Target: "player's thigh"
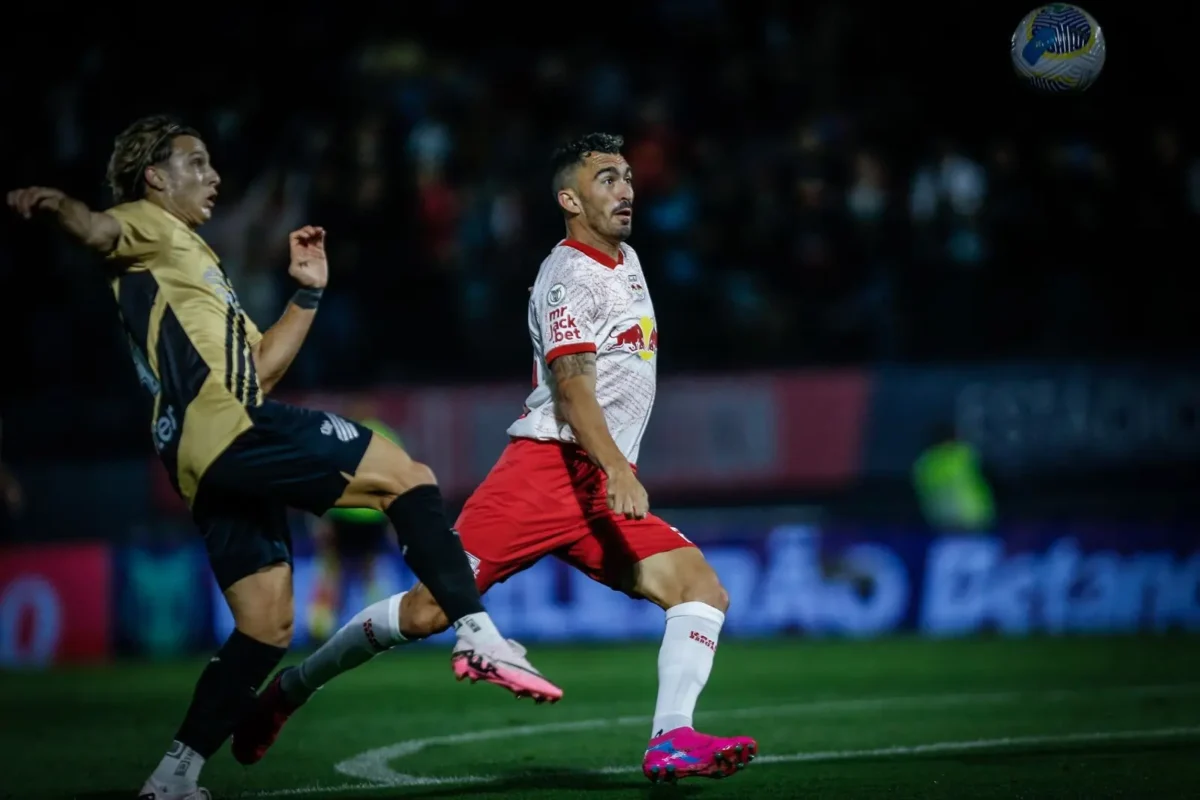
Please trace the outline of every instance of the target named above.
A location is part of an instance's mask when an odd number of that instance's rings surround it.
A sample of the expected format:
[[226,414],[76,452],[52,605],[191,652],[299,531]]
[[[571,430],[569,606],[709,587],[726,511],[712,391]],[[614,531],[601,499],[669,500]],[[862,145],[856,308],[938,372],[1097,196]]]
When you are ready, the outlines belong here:
[[248,496],[205,493],[198,496],[193,515],[203,537],[215,578],[226,599],[238,629],[252,638],[284,647],[290,642],[294,616],[292,590],[292,543],[286,508],[283,504],[266,499]]
[[542,531],[506,514],[474,510],[468,507],[458,516],[453,531],[459,537],[481,594],[485,593],[495,584],[504,582],[516,574],[528,568],[562,545],[561,538],[550,531]]
[[668,608],[692,598],[687,595],[706,587],[716,577],[697,547],[678,530],[651,513],[642,520],[630,520],[610,514],[591,521],[586,534],[558,554],[560,558],[599,582],[631,596],[644,598]]
[[465,503],[453,526],[463,545],[482,591],[528,567],[565,546],[579,536],[577,532],[584,520],[571,480],[558,447],[519,440],[508,446],[494,467]]
[[429,467],[412,459],[401,446],[382,436],[373,435],[353,471],[346,475],[346,484],[334,504],[344,508],[361,508],[386,509],[396,497],[418,486],[427,485],[436,485],[436,477]]

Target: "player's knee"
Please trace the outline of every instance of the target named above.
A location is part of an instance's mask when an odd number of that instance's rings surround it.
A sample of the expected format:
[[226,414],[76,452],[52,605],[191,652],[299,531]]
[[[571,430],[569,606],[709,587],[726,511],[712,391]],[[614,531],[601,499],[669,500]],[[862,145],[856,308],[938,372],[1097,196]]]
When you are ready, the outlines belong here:
[[294,615],[290,609],[286,613],[268,614],[242,615],[241,619],[235,619],[235,626],[244,634],[260,642],[277,647],[286,648],[290,646],[294,631]]
[[704,591],[697,599],[715,608],[723,613],[727,613],[730,605],[730,601],[728,593],[718,579],[715,586]]
[[381,484],[378,490],[379,494],[379,510],[385,511],[398,496],[406,493],[420,486],[437,486],[437,480],[433,470],[425,464],[410,460],[397,464],[390,473],[382,477]]
[[426,638],[446,630],[450,626],[450,621],[429,592],[422,585],[404,595],[400,605],[400,629],[403,636],[410,640]]
[[437,481],[436,475],[430,467],[423,463],[415,461],[410,461],[403,472],[402,481],[405,487],[405,491],[420,486],[426,485],[437,486]]
[[729,605],[728,594],[711,566],[697,548],[680,548],[652,556],[640,562],[635,571],[635,590],[638,594],[665,609],[687,602],[702,602],[725,613]]
[[278,620],[272,627],[272,639],[267,642],[278,647],[286,648],[290,646],[294,632],[294,614],[289,612],[285,617]]
[[680,602],[701,602],[719,610],[723,613],[727,611],[729,606],[729,596],[712,567],[705,561],[680,575],[679,598]]
[[246,576],[226,589],[225,594],[236,628],[246,635],[263,643],[279,647],[290,646],[294,625],[294,606],[293,602],[290,564],[277,563]]

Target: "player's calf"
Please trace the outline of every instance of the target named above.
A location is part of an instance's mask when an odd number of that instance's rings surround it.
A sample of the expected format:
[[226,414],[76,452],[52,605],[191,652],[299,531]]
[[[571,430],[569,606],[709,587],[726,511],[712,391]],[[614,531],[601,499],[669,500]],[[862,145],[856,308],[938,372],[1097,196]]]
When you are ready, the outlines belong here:
[[379,654],[407,641],[399,629],[399,606],[405,594],[401,593],[378,601],[359,612],[298,666],[280,671],[258,697],[253,709],[244,715],[233,735],[231,750],[236,760],[247,766],[261,760],[277,739],[287,721],[298,708],[308,701],[313,694],[338,675],[364,664]]
[[479,636],[501,638],[485,612],[466,553],[447,521],[443,501],[433,471],[424,464],[413,461],[401,447],[382,436],[374,435],[360,464],[337,505],[341,507],[367,507],[382,510],[393,524],[406,561],[421,583],[425,584],[455,625],[469,625]]
[[690,774],[720,776],[737,770],[744,762],[731,760],[734,755],[745,753],[751,739],[726,740],[693,732],[693,714],[699,697],[710,676],[730,598],[715,572],[696,547],[682,547],[651,555],[635,565],[632,581],[635,593],[666,609],[664,633],[658,659],[659,690],[652,725],[651,746],[644,764],[648,778],[660,779]]
[[412,590],[404,594],[400,604],[399,616],[401,633],[406,639],[415,640],[426,638],[445,631],[450,625],[450,620],[426,587],[419,585]]
[[197,782],[201,768],[229,736],[242,718],[254,705],[258,688],[284,656],[291,635],[292,621],[290,568],[285,564],[277,564],[241,579],[226,589],[225,594],[235,620],[235,629],[203,671],[196,685],[192,702],[169,750],[142,789],[142,794],[157,798],[200,797]]

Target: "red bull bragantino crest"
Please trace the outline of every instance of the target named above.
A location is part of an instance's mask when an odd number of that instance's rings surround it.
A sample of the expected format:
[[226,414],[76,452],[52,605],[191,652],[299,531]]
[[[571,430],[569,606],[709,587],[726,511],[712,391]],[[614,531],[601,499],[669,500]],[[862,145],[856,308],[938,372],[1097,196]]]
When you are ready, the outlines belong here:
[[624,350],[628,352],[635,353],[643,360],[651,360],[657,351],[658,341],[658,334],[654,318],[644,316],[635,324],[626,329],[614,331],[610,336],[611,342],[606,346],[606,351]]

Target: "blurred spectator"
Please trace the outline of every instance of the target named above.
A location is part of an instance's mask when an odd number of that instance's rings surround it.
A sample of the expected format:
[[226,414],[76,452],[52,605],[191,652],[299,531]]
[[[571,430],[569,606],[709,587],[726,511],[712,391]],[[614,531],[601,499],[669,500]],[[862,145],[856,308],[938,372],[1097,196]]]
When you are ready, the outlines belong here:
[[[982,77],[973,67],[945,76],[935,48],[912,47],[912,15],[898,7],[858,15],[837,4],[767,3],[761,14],[740,14],[726,3],[654,0],[635,10],[618,40],[547,41],[536,47],[443,34],[462,22],[469,3],[432,7],[406,19],[404,30],[336,8],[317,26],[302,21],[281,32],[256,19],[232,27],[213,44],[223,53],[209,86],[177,106],[170,75],[148,75],[136,99],[111,96],[107,88],[138,67],[121,45],[63,41],[57,70],[7,90],[23,122],[0,133],[22,160],[10,172],[13,182],[57,183],[102,206],[100,178],[113,134],[151,106],[170,106],[203,128],[225,182],[209,236],[254,320],[268,326],[288,297],[283,236],[298,223],[313,222],[330,230],[331,284],[314,329],[284,386],[295,389],[402,381],[510,378],[527,372],[526,287],[562,231],[545,168],[551,149],[566,136],[597,128],[625,134],[637,192],[633,245],[645,263],[664,332],[664,368],[693,370],[822,364],[1189,353],[1200,344],[1188,295],[1150,270],[1102,266],[1120,242],[1136,242],[1141,262],[1162,265],[1191,244],[1200,207],[1200,170],[1184,115],[1105,75],[1094,92],[1068,100],[1032,97],[1009,78]],[[39,407],[66,373],[94,394],[128,397],[112,378],[126,368],[102,278],[89,260],[15,225],[0,240],[0,314],[16,344],[11,357],[29,406]],[[1103,109],[1128,103],[1154,126],[1130,135],[1102,121]],[[307,49],[300,63],[271,49],[290,35]],[[920,21],[921,41],[936,41],[944,21]],[[41,292],[17,287],[17,281],[42,281]]]
[[24,499],[21,485],[17,477],[3,460],[3,443],[2,420],[0,420],[0,539],[6,538],[13,521],[21,512]]

